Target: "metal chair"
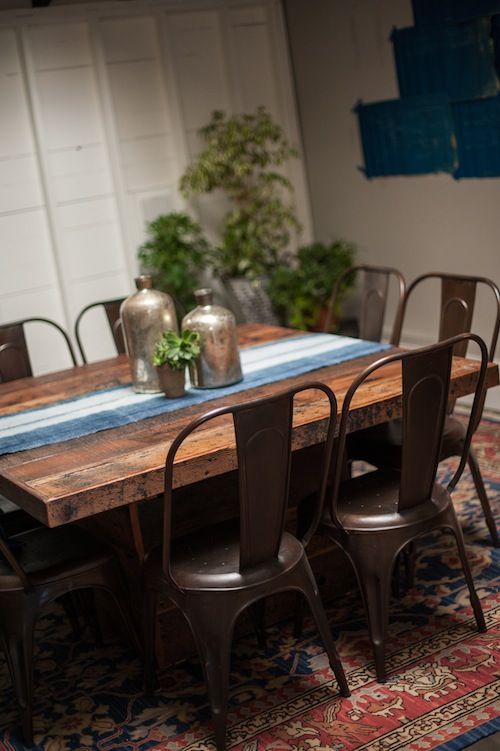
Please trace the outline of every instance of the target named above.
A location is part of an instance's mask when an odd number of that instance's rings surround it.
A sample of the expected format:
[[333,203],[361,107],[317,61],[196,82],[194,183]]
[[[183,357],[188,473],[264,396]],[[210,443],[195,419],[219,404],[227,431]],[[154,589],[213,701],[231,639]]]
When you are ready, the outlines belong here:
[[[407,290],[403,303],[399,327],[395,331],[394,344],[399,344],[408,301],[414,291],[427,281],[437,279],[441,281],[441,297],[439,331],[438,337],[439,341],[458,334],[470,332],[471,328],[477,289],[480,286],[490,293],[490,298],[493,304],[492,331],[489,346],[489,360],[494,360],[500,326],[500,291],[497,285],[487,278],[454,274],[427,273],[414,280]],[[350,458],[363,459],[378,467],[390,467],[397,468],[401,462],[402,426],[400,421],[393,421],[384,425],[358,433],[352,447],[349,443]],[[500,547],[500,539],[475,453],[470,446],[467,460],[494,547]],[[446,418],[439,461],[462,454],[466,433],[465,425],[451,414],[453,403]],[[464,341],[455,351],[456,356],[466,356],[468,342]],[[484,394],[475,428],[479,424],[486,394]]]
[[[53,327],[62,335],[68,350],[73,365],[77,364],[73,348],[66,332],[56,323],[50,319],[34,317],[0,325],[0,383],[13,381],[22,378],[32,376],[32,367],[24,330],[24,326],[33,322],[47,324]],[[17,531],[22,528],[26,530],[39,525],[35,519],[21,509],[17,508],[2,515],[2,520],[5,525]]]
[[[234,621],[243,610],[270,595],[287,590],[298,590],[306,597],[312,610],[342,695],[348,697],[349,691],[342,666],[336,650],[314,578],[304,550],[319,520],[327,482],[327,472],[336,421],[337,406],[333,392],[321,383],[308,383],[275,396],[213,410],[193,421],[179,433],[168,451],[165,469],[163,548],[153,552],[145,563],[145,679],[147,690],[152,691],[155,680],[154,648],[156,603],[159,592],[171,599],[183,613],[193,633],[205,674],[215,728],[216,747],[220,751],[225,748],[227,703],[231,645]],[[195,429],[220,416],[232,416],[235,433],[239,480],[239,519],[212,527],[178,540],[172,539],[172,493],[174,462],[180,447]],[[285,513],[288,499],[294,398],[298,392],[317,388],[329,398],[329,416],[321,487],[312,520],[301,541],[284,530]]]
[[41,317],[33,317],[0,325],[0,382],[6,382],[33,375],[30,357],[24,331],[25,324],[36,323],[47,324],[56,329],[64,339],[73,365],[77,365],[76,357],[71,343],[67,334],[61,326],[52,320]]
[[112,553],[75,526],[67,528],[37,528],[9,538],[0,534],[0,637],[5,653],[21,716],[23,738],[26,745],[33,745],[33,634],[36,617],[42,607],[58,598],[83,589],[92,588],[106,590],[115,601],[128,633],[137,649],[141,649],[131,619],[117,563]]
[[[121,598],[121,591],[111,554],[98,549],[92,539],[74,527],[51,530],[44,527],[33,517],[22,509],[16,508],[6,513],[0,513],[0,633],[22,718],[23,735],[26,744],[31,745],[33,741],[32,719],[33,675],[33,626],[38,610],[46,604],[59,597],[71,622],[74,633],[79,633],[78,617],[73,600],[73,590],[90,587],[113,588],[116,597]],[[75,355],[67,334],[57,323],[45,318],[28,318],[0,326],[0,382],[12,381],[32,375],[31,363],[23,326],[32,322],[49,324],[62,334],[67,346],[73,365],[77,364]]]
[[390,340],[392,344],[400,326],[405,289],[405,281],[403,276],[396,268],[371,265],[356,265],[343,272],[337,280],[330,299],[323,329],[326,332],[330,331],[333,319],[337,313],[337,302],[339,293],[352,277],[359,274],[363,274],[363,290],[361,304],[361,308],[358,319],[359,338],[371,341],[381,341],[391,279],[396,282],[398,293],[398,301]]
[[[339,429],[337,459],[331,495],[318,530],[342,548],[353,565],[362,595],[374,654],[377,679],[382,682],[386,681],[385,654],[392,572],[399,553],[415,539],[438,528],[449,528],[454,534],[477,625],[479,631],[486,631],[482,609],[474,587],[461,529],[454,510],[451,494],[462,474],[481,407],[487,363],[487,349],[483,341],[475,334],[463,334],[434,345],[409,352],[390,355],[369,366],[351,385],[344,400]],[[388,364],[400,361],[402,367],[403,437],[400,472],[387,469],[372,471],[341,484],[341,477],[350,405],[359,387],[376,371]],[[481,363],[472,410],[468,425],[458,468],[446,487],[436,482],[440,443],[446,419],[453,348],[466,346],[469,340],[476,342],[481,349]]]
[[106,314],[118,355],[126,352],[120,316],[120,307],[122,303],[126,298],[122,297],[109,300],[95,302],[88,305],[81,310],[76,319],[75,324],[75,336],[83,363],[87,363],[85,352],[81,339],[80,327],[83,316],[89,311],[98,307],[103,307]]

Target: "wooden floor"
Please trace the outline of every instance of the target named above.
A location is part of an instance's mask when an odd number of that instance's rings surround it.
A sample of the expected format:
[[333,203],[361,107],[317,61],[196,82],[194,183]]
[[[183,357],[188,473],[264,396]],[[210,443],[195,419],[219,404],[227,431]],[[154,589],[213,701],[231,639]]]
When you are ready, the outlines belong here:
[[467,747],[467,751],[500,751],[500,731],[495,734],[482,739],[479,741]]

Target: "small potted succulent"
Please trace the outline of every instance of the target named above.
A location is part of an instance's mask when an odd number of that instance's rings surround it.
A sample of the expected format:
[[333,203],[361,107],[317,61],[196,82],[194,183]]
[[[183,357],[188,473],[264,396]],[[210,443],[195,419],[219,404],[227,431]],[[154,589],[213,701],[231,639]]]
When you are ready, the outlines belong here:
[[170,398],[177,398],[185,395],[185,383],[186,367],[198,357],[201,351],[199,333],[186,328],[180,336],[173,330],[164,331],[161,336],[156,342],[152,360],[153,364],[158,370],[159,379],[161,388],[165,395]]

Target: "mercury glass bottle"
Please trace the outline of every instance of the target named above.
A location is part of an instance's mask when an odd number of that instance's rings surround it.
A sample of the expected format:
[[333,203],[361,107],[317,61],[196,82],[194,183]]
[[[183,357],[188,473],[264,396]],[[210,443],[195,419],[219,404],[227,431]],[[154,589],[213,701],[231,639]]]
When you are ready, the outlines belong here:
[[171,297],[166,293],[152,289],[152,276],[144,274],[134,279],[138,291],[126,299],[121,305],[120,312],[127,352],[129,358],[134,390],[139,393],[153,393],[161,391],[157,369],[152,363],[152,357],[156,341],[164,330],[172,329],[177,332],[178,328],[174,303]]
[[215,388],[230,385],[243,379],[241,367],[237,337],[235,318],[231,311],[223,307],[213,304],[212,290],[208,288],[195,290],[195,297],[198,304],[196,308],[189,313],[182,320],[182,330],[189,329],[199,332],[201,339],[201,351],[200,355],[190,368],[190,376],[192,385],[197,388]]

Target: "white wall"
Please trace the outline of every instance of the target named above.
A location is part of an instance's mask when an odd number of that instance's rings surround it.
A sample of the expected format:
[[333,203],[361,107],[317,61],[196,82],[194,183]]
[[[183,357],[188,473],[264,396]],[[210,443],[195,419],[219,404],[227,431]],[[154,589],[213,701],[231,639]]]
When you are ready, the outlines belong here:
[[[425,271],[451,271],[488,276],[500,285],[500,179],[470,179],[458,181],[446,174],[409,177],[393,177],[367,180],[358,168],[363,162],[356,115],[351,110],[359,99],[368,102],[399,97],[390,36],[391,28],[414,25],[409,0],[285,0],[309,184],[314,230],[318,239],[340,236],[358,243],[360,260],[397,266],[409,281]],[[405,331],[405,340],[410,344],[427,343],[435,330],[436,312],[427,295],[410,308]],[[479,298],[474,328],[486,337],[490,331],[491,313],[485,301]],[[498,388],[489,395],[489,405],[500,409],[500,392]]]
[[[124,296],[130,293],[137,268],[137,249],[144,237],[145,223],[161,213],[187,208],[178,191],[179,176],[200,147],[198,129],[208,122],[214,108],[233,112],[252,111],[265,104],[293,144],[298,144],[298,129],[280,0],[137,0],[83,4],[61,0],[54,7],[0,12],[0,323],[32,316],[53,318],[71,333],[77,313],[88,303]],[[85,319],[82,332],[91,361],[115,353],[104,314],[95,313]],[[28,341],[36,374],[68,365],[67,355],[41,336],[40,329]],[[286,170],[295,187],[295,200],[306,238],[310,220],[303,165],[296,159]],[[221,213],[220,199],[198,201],[198,213],[206,231],[218,223]],[[0,8],[12,5],[12,0],[0,0]]]

